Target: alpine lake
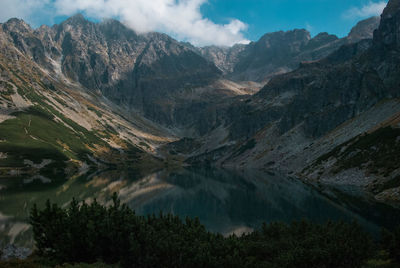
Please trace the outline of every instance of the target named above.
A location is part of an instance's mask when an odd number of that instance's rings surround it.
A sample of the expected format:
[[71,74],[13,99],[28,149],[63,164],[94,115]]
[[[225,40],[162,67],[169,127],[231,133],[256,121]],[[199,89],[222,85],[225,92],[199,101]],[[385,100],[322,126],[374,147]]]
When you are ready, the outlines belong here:
[[243,171],[233,171],[209,168],[191,168],[172,171],[161,171],[142,177],[128,171],[111,170],[69,179],[50,180],[41,178],[0,178],[0,243],[32,248],[34,244],[32,233],[28,220],[31,207],[36,203],[39,207],[43,207],[47,199],[64,207],[74,198],[90,202],[95,199],[102,204],[110,204],[112,195],[115,191],[123,203],[127,204],[140,215],[164,213],[171,213],[183,217],[198,217],[208,230],[226,235],[247,233],[261,226],[263,222],[283,221],[288,223],[304,219],[319,223],[330,221],[356,221],[368,231],[377,237],[383,227],[390,229],[400,223],[400,211],[389,206],[371,201],[361,190],[349,187],[335,188],[327,187],[321,188],[304,184],[298,179],[271,173],[265,173],[253,170]]

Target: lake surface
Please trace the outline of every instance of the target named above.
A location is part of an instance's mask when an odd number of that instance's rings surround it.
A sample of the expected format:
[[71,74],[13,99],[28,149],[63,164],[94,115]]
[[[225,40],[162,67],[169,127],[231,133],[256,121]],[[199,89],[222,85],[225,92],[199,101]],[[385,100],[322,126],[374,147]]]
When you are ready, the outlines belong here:
[[374,234],[378,234],[382,226],[389,228],[399,223],[400,215],[399,211],[387,206],[369,202],[360,193],[344,194],[334,189],[325,189],[324,194],[298,180],[278,175],[267,174],[254,171],[240,172],[212,169],[187,169],[171,172],[163,171],[140,178],[136,175],[126,171],[110,171],[79,178],[49,182],[45,179],[13,178],[0,180],[0,244],[12,243],[22,246],[32,246],[33,242],[29,226],[26,222],[31,206],[35,203],[42,207],[47,199],[64,206],[74,197],[80,200],[92,201],[94,197],[103,204],[109,203],[112,192],[117,192],[122,202],[126,203],[139,214],[167,212],[182,216],[197,217],[211,231],[224,234],[248,232],[260,226],[262,222],[281,221],[290,222],[294,220],[308,219],[320,223],[330,220],[357,220],[361,225]]

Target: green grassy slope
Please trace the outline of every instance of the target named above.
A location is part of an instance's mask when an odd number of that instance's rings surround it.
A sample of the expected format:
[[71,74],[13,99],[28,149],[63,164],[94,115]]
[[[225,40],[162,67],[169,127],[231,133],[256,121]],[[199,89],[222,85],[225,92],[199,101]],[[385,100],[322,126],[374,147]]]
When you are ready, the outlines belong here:
[[15,113],[16,118],[4,121],[0,125],[0,138],[2,141],[0,144],[0,152],[6,154],[7,158],[0,160],[0,167],[26,167],[25,160],[31,160],[34,164],[39,164],[45,159],[49,159],[53,161],[50,165],[46,166],[44,171],[48,173],[52,171],[59,174],[66,166],[65,161],[72,159],[86,159],[85,154],[91,153],[86,144],[90,142],[81,134],[75,132],[63,124],[52,119],[52,115],[37,107],[33,107],[25,111]]

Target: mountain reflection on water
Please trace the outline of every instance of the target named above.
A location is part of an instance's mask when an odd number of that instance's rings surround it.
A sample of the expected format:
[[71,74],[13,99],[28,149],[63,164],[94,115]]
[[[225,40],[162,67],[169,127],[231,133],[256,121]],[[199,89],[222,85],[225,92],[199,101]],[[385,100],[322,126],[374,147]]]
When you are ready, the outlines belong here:
[[294,220],[309,219],[315,222],[325,222],[329,220],[356,220],[370,232],[377,234],[382,226],[390,227],[399,221],[399,211],[386,206],[367,202],[361,197],[347,197],[343,195],[335,198],[328,198],[312,188],[295,179],[253,171],[241,173],[215,169],[184,169],[171,172],[163,171],[140,178],[125,171],[109,171],[86,178],[81,178],[44,183],[40,180],[12,179],[0,179],[0,243],[12,243],[29,246],[33,243],[29,227],[26,223],[30,207],[35,203],[42,206],[48,198],[64,207],[73,197],[90,202],[94,198],[107,205],[113,192],[117,192],[122,202],[126,203],[139,214],[157,214],[161,211],[182,216],[197,217],[211,231],[226,234],[248,232],[260,226],[262,222],[281,221],[290,222]]

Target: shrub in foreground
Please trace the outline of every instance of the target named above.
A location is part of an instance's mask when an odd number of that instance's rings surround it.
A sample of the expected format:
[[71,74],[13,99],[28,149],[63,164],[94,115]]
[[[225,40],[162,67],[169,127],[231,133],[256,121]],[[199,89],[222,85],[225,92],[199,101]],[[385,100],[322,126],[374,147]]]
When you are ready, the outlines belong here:
[[400,263],[400,226],[399,226],[392,232],[387,231],[389,230],[383,230],[382,239],[382,248],[386,249],[389,254],[389,256],[397,262]]
[[31,212],[30,218],[36,243],[38,255],[62,263],[94,263],[99,261],[109,264],[119,264],[125,267],[360,267],[373,252],[373,244],[370,236],[355,223],[331,222],[321,225],[303,221],[290,224],[279,223],[265,224],[258,230],[240,237],[233,235],[228,237],[208,232],[198,219],[186,218],[183,222],[178,216],[160,214],[159,216],[139,216],[125,205],[121,205],[115,194],[112,205],[108,207],[101,205],[95,201],[91,204],[79,203],[74,199],[68,208],[62,208],[48,201],[44,209],[39,211],[35,204]]

